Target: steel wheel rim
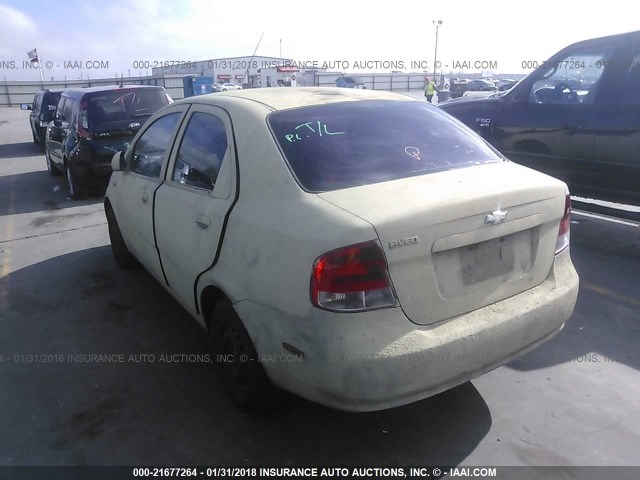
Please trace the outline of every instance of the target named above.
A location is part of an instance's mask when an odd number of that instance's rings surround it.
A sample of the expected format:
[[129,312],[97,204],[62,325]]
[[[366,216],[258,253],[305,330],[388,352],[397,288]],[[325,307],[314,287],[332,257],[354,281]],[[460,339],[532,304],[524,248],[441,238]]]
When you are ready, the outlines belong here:
[[[222,336],[222,350],[224,355],[231,355],[233,358],[233,362],[225,363],[225,371],[236,388],[246,389],[248,384],[248,350],[238,327],[234,325],[230,325],[225,330]],[[244,361],[240,360],[243,356]]]

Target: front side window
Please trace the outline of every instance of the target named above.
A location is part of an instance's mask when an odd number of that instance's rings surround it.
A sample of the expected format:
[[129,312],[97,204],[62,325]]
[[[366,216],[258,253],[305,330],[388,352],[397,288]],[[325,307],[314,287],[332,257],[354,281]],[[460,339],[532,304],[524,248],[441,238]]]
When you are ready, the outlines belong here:
[[178,151],[172,178],[177,182],[194,187],[212,190],[215,184],[228,145],[226,131],[223,121],[216,116],[200,112],[196,112],[191,116]]
[[552,60],[546,63],[541,75],[538,80],[534,82],[529,93],[528,102],[539,104],[593,104],[606,63],[611,53],[611,48],[604,46],[598,46],[580,50],[568,55],[562,59]]
[[371,100],[336,103],[285,110],[273,113],[268,117],[268,122],[289,166],[303,189],[313,192],[328,191],[387,181],[486,163],[501,162],[502,158],[478,136],[444,112],[422,102],[404,101]]
[[135,144],[130,169],[133,172],[150,177],[159,177],[165,159],[172,142],[174,133],[181,113],[179,112],[169,114],[158,119],[145,131]]

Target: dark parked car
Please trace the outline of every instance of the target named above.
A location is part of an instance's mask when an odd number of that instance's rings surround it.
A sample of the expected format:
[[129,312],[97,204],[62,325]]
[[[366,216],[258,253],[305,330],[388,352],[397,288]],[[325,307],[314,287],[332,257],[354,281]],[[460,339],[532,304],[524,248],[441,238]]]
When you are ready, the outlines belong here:
[[473,128],[511,160],[552,175],[566,182],[574,195],[636,205],[640,205],[640,31],[578,42],[563,49],[506,92],[480,99],[468,98],[455,99],[439,106]]
[[466,91],[473,91],[471,92],[480,91],[492,91],[497,90],[496,86],[493,82],[481,79],[472,80],[468,82],[466,87]]
[[22,104],[20,109],[27,110],[32,110],[29,119],[33,138],[33,142],[39,144],[41,150],[45,150],[45,136],[48,123],[54,119],[56,108],[63,90],[44,90],[34,94],[34,99],[32,104]]
[[85,197],[89,192],[90,187],[101,184],[106,185],[106,180],[111,172],[111,160],[115,152],[126,149],[130,141],[148,118],[158,110],[172,102],[162,87],[132,85],[99,87],[64,90],[57,106],[55,119],[48,124],[45,156],[50,175],[56,175],[62,172],[66,173],[71,198],[78,199]]

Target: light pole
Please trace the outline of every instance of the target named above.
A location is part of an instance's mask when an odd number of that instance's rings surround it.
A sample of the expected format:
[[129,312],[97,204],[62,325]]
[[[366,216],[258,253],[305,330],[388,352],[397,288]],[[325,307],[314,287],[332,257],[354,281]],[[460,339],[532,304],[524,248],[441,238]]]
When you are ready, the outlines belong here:
[[442,20],[433,20],[432,23],[436,26],[435,39],[434,65],[434,76],[433,80],[435,84],[436,81],[437,69],[437,60],[438,38],[438,34],[439,26],[441,26],[443,22]]

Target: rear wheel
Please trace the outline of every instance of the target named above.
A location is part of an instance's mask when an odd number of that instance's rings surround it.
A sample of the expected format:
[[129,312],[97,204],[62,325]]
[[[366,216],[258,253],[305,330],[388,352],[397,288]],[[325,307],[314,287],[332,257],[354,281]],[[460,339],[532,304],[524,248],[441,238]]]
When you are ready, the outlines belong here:
[[129,251],[127,247],[112,209],[107,206],[106,211],[110,241],[114,258],[118,266],[123,269],[128,270],[135,268],[139,265],[137,261]]
[[215,341],[217,353],[222,355],[222,374],[226,392],[233,402],[244,410],[249,412],[270,410],[280,404],[284,393],[269,380],[262,365],[258,360],[257,353],[249,335],[230,302],[226,299],[222,299],[215,306],[212,313],[212,325],[214,325]]
[[70,198],[74,200],[78,200],[86,198],[87,194],[87,190],[85,185],[81,183],[73,171],[73,170],[67,162],[66,169],[66,173],[67,181],[69,189]]

